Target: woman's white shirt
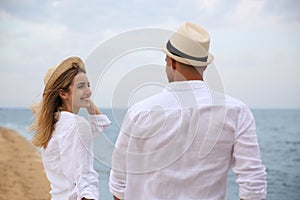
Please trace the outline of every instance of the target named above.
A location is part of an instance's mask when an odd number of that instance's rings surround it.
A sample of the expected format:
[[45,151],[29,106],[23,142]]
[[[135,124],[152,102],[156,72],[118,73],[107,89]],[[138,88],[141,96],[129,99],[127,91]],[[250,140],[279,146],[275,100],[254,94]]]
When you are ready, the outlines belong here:
[[68,112],[60,112],[59,121],[56,124],[51,138],[46,149],[42,149],[42,157],[43,163],[47,177],[50,182],[51,189],[50,193],[53,200],[77,199],[81,199],[84,197],[90,199],[99,199],[98,179],[98,175],[93,166],[94,159],[93,146],[93,138],[105,130],[105,128],[111,124],[110,120],[108,119],[106,115],[89,115],[88,120],[78,115]]

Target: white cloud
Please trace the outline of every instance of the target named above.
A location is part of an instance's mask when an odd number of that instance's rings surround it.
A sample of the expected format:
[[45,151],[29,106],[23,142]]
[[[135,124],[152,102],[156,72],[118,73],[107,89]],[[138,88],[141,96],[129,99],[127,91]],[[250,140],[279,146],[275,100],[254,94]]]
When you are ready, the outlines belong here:
[[60,6],[62,3],[62,1],[53,1],[52,3],[51,1],[51,6],[56,7]]
[[197,0],[197,2],[196,2],[199,7],[201,11],[207,12],[211,12],[215,11],[216,8],[218,3],[220,2],[217,0]]
[[1,20],[6,20],[10,18],[10,14],[4,10],[2,8],[0,11],[0,20],[3,21]]
[[300,1],[296,0],[277,0],[276,3],[272,0],[265,0],[266,2],[265,11],[266,13],[270,13],[274,15],[280,16],[284,21],[284,22],[299,21],[300,19]]
[[[229,24],[244,26],[254,25],[258,25],[262,23],[261,17],[262,11],[264,7],[265,1],[263,0],[242,0],[238,2],[236,6],[232,13],[227,13],[227,19]],[[262,20],[265,21],[266,19]]]
[[[162,1],[158,0],[150,1],[120,1],[113,4],[109,1],[89,1],[85,2],[79,1],[66,1],[56,0],[52,1],[24,0],[0,1],[0,59],[2,63],[0,70],[1,81],[6,80],[5,85],[22,85],[29,77],[21,74],[30,69],[35,76],[30,77],[31,84],[29,86],[31,91],[38,91],[40,81],[45,71],[50,67],[66,57],[72,55],[78,55],[85,59],[91,51],[103,42],[120,33],[138,28],[149,27],[156,27],[166,29],[176,30],[179,25],[185,21],[190,21],[206,27],[211,34],[211,48],[218,64],[225,69],[226,85],[237,95],[247,95],[247,100],[253,107],[260,102],[251,96],[256,96],[258,84],[253,84],[251,91],[246,93],[240,88],[248,84],[243,80],[250,81],[246,74],[255,75],[258,71],[267,75],[268,82],[263,82],[267,88],[277,88],[285,92],[281,86],[274,83],[281,71],[269,73],[268,68],[286,65],[285,77],[281,77],[286,89],[298,80],[295,76],[299,63],[296,58],[299,51],[300,17],[299,11],[300,3],[296,0],[279,0],[275,2],[271,0],[250,0],[228,1],[214,0]],[[0,107],[9,103],[17,105],[18,98],[14,95],[0,100]],[[36,94],[29,91],[23,94],[29,99]],[[292,98],[293,89],[289,89],[285,94]],[[263,81],[264,74],[258,78]],[[242,77],[235,81],[236,76]],[[274,98],[275,92],[269,98]],[[284,62],[277,58],[284,58]],[[241,70],[235,68],[243,66]],[[16,90],[20,88],[13,86]]]
[[282,26],[286,28],[294,28],[295,26],[299,26],[300,14],[299,10],[300,8],[300,3],[292,0],[284,1],[275,1],[277,2],[266,0],[240,0],[234,5],[232,11],[225,13],[225,23],[232,26],[236,28],[252,29],[254,28],[258,30],[278,29],[279,26]]
[[0,59],[4,62],[4,66],[20,68],[21,66],[33,64],[39,64],[39,56],[41,56],[45,53],[49,51],[55,51],[59,50],[61,41],[65,38],[65,35],[68,30],[68,27],[62,24],[53,24],[45,22],[41,22],[29,21],[21,19],[10,14],[2,10],[1,14],[0,29],[1,34],[0,45],[1,43],[0,52]]

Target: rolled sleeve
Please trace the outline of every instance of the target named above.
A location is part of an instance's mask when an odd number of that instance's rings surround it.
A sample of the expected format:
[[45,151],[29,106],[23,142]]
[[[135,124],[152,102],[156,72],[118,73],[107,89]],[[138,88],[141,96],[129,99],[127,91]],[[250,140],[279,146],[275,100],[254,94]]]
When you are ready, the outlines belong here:
[[100,115],[89,115],[88,117],[92,132],[93,136],[94,137],[98,135],[106,129],[111,123],[111,122],[107,116],[102,114]]
[[237,127],[237,131],[235,137],[235,141],[233,151],[234,164],[233,165],[233,171],[237,177],[236,181],[239,186],[239,195],[241,199],[249,200],[252,199],[254,200],[265,199],[267,194],[266,190],[267,186],[266,175],[265,167],[263,166],[261,161],[260,154],[259,145],[257,140],[255,123],[254,118],[251,112],[247,107],[243,107],[240,112],[240,115]]
[[115,170],[111,170],[109,183],[110,191],[113,195],[119,199],[124,199],[125,197],[125,193],[126,177],[126,173],[119,171]]

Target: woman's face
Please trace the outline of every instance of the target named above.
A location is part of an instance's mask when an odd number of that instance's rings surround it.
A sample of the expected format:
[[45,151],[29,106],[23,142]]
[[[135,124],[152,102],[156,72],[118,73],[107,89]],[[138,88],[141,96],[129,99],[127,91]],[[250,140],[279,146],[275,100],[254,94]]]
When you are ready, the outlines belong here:
[[65,103],[69,104],[67,106],[67,107],[72,108],[72,112],[74,113],[78,113],[80,108],[88,108],[90,105],[89,100],[91,96],[92,93],[90,89],[90,84],[87,75],[84,73],[80,73],[75,76],[71,85],[70,86],[70,90],[67,95],[68,95],[68,97]]

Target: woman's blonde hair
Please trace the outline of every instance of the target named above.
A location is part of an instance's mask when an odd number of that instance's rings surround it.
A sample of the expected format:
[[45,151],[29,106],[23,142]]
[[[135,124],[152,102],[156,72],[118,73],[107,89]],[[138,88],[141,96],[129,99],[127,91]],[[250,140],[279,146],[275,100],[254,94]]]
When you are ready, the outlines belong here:
[[40,103],[31,107],[34,115],[34,120],[30,128],[31,131],[35,132],[32,142],[35,146],[40,147],[46,148],[54,130],[54,124],[58,121],[59,113],[61,110],[62,104],[62,100],[59,94],[60,91],[69,92],[69,88],[73,81],[76,75],[81,72],[86,73],[84,69],[80,68],[76,63],[72,63],[72,67],[60,75],[51,86],[44,90],[42,100]]

